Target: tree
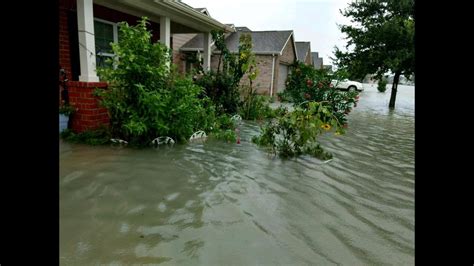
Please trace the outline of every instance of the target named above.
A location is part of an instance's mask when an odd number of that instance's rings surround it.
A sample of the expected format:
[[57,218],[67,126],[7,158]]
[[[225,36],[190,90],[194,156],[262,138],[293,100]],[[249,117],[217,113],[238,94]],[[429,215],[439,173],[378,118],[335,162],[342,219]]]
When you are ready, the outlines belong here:
[[414,9],[415,5],[414,0],[382,0],[378,1],[372,1],[352,2],[341,14],[351,19],[354,25],[344,25],[340,26],[341,32],[347,35],[348,42],[346,46],[347,52],[343,52],[336,46],[333,61],[338,67],[346,69],[351,74],[351,78],[358,79],[362,79],[367,74],[375,74],[376,78],[380,79],[386,72],[390,71],[394,73],[390,102],[389,103],[389,108],[394,108],[399,79],[401,75],[410,76],[415,72],[415,51],[414,47],[415,37],[415,22]]

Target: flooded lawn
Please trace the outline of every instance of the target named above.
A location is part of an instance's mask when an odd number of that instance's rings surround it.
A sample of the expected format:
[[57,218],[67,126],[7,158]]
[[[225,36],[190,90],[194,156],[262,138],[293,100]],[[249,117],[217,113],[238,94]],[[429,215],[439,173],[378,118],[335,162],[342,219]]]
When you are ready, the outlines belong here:
[[373,85],[361,93],[359,105],[349,116],[349,130],[342,136],[326,135],[321,138],[322,145],[335,156],[328,164],[306,155],[290,161],[271,156],[249,141],[252,136],[258,134],[259,128],[256,123],[245,123],[241,129],[241,144],[213,141],[156,149],[141,150],[116,147],[93,147],[60,142],[60,265],[130,265],[134,264],[187,265],[352,265],[414,265],[414,88],[410,86],[399,86],[395,111],[388,111],[389,91],[380,94]]

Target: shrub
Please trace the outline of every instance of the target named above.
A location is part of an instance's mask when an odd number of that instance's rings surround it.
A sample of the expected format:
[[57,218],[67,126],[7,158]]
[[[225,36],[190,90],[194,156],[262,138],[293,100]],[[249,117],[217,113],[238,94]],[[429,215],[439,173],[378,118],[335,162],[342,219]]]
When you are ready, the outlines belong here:
[[379,92],[385,92],[386,90],[387,81],[384,79],[380,79],[378,82],[378,84],[377,88]]
[[214,106],[207,97],[203,97],[203,88],[197,85],[188,77],[182,77],[177,75],[175,66],[171,64],[170,50],[165,46],[159,43],[152,43],[151,34],[146,27],[148,23],[145,17],[135,26],[130,26],[125,22],[120,23],[120,38],[118,44],[111,44],[116,57],[108,63],[114,63],[114,68],[107,68],[99,69],[99,76],[109,82],[109,90],[96,92],[102,97],[102,105],[108,109],[111,123],[111,134],[116,138],[127,140],[130,144],[140,146],[147,145],[157,137],[168,136],[179,142],[184,142],[195,132],[199,130],[209,131],[216,117]]
[[346,116],[349,114],[353,107],[355,107],[358,99],[358,92],[348,92],[337,90],[332,86],[331,81],[334,78],[339,78],[337,73],[331,76],[326,69],[315,69],[302,63],[297,63],[293,65],[294,70],[288,76],[285,94],[291,97],[292,100],[295,105],[299,105],[303,103],[312,101],[321,102],[325,102],[329,111],[335,116],[340,124],[346,124],[347,122]]
[[283,157],[291,157],[303,154],[308,154],[323,160],[332,158],[331,154],[324,151],[317,141],[317,136],[334,128],[336,129],[336,134],[340,134],[344,133],[343,127],[334,116],[330,112],[327,103],[309,102],[297,108],[292,112],[284,111],[276,118],[266,123],[262,128],[262,133],[258,136],[253,137],[252,141],[259,145],[269,147],[273,153],[278,154]]

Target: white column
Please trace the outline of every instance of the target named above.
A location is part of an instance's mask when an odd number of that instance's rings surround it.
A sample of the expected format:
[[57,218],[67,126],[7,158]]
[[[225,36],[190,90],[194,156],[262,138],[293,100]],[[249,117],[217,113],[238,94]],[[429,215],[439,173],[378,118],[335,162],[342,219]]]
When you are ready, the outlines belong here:
[[211,37],[212,37],[210,33],[207,32],[202,34],[204,35],[203,42],[203,50],[204,48],[203,55],[203,67],[204,71],[208,71],[210,70],[211,60]]
[[92,0],[77,0],[77,10],[78,28],[79,42],[80,64],[80,72],[79,81],[92,82],[98,82],[99,80],[96,73],[96,59],[95,46],[94,31],[93,8],[93,4]]
[[170,31],[170,19],[171,18],[162,16],[161,18],[160,16],[160,41],[161,43],[166,45],[168,48],[172,48],[170,46],[170,40],[171,36]]

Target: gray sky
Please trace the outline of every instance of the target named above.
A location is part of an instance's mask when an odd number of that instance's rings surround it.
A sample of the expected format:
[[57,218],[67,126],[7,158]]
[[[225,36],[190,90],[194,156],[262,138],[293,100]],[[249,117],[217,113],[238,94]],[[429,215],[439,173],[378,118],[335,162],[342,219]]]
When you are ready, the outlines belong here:
[[237,26],[246,26],[252,30],[294,30],[295,41],[311,41],[311,52],[319,52],[319,56],[323,58],[323,64],[333,64],[329,57],[333,56],[333,47],[336,46],[344,50],[345,44],[344,36],[340,31],[336,24],[348,24],[351,22],[339,13],[339,9],[345,9],[352,0],[239,0],[235,1],[215,0],[181,0],[194,8],[206,7],[212,17],[223,23],[231,23]]

